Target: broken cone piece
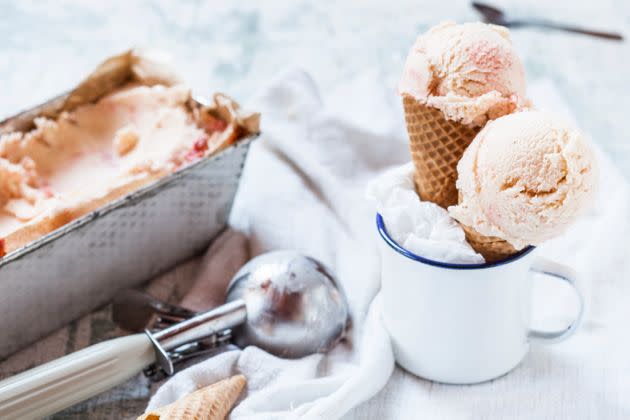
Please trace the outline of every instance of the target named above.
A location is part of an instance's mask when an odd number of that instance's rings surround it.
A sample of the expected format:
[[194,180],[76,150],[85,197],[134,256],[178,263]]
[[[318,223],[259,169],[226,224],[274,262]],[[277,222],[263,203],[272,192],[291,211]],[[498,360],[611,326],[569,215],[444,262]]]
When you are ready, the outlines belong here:
[[236,375],[200,389],[179,399],[173,403],[148,412],[139,417],[138,420],[221,420],[226,418],[240,395],[246,384],[246,378],[242,375]]

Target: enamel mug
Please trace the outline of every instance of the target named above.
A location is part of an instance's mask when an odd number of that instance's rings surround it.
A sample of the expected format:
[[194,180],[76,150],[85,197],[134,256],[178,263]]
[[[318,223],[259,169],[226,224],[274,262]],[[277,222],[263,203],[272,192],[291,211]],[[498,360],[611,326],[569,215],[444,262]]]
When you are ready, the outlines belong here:
[[[384,322],[391,338],[397,364],[419,377],[439,382],[454,384],[471,384],[489,380],[507,373],[520,363],[532,342],[557,343],[570,337],[580,325],[584,308],[583,299],[575,284],[575,273],[568,267],[533,255],[533,247],[529,247],[502,261],[482,264],[452,264],[433,261],[414,254],[400,246],[389,236],[381,216],[377,214],[376,220],[382,258],[381,269]],[[532,273],[540,273],[548,276],[551,281],[567,282],[573,289],[579,302],[579,311],[574,321],[566,328],[559,331],[538,331],[530,328],[532,300]]]

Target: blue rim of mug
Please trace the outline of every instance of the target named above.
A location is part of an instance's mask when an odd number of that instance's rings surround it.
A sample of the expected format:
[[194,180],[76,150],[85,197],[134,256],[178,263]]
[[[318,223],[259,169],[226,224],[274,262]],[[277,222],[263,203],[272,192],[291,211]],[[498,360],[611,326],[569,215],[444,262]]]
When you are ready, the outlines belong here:
[[384,221],[380,213],[376,213],[376,224],[380,235],[391,248],[402,255],[410,259],[429,265],[442,268],[462,270],[470,270],[492,268],[513,262],[523,257],[533,251],[536,248],[533,246],[529,246],[515,254],[505,259],[491,263],[475,264],[466,264],[446,263],[429,259],[415,254],[399,245],[399,244],[390,237],[386,229]]

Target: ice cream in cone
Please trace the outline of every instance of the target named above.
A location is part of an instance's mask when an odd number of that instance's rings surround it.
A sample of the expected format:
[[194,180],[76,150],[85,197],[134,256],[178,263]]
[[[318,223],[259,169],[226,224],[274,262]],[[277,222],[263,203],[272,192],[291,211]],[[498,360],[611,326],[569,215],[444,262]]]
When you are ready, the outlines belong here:
[[226,418],[247,383],[244,375],[236,375],[198,390],[181,398],[173,403],[148,412],[139,417],[138,420],[222,420]]
[[418,194],[422,200],[431,201],[445,208],[457,203],[457,191],[455,186],[458,162],[469,144],[481,128],[487,121],[512,112],[526,104],[524,73],[521,63],[513,49],[507,28],[479,23],[457,24],[446,21],[419,37],[409,53],[399,88],[403,103],[412,156],[416,170],[414,178]]
[[458,165],[457,187],[459,191],[459,204],[448,209],[451,216],[463,225],[469,244],[488,261],[500,260],[530,245],[537,245],[564,232],[593,200],[597,173],[594,155],[584,137],[568,124],[545,112],[529,110],[507,115],[489,122],[475,138],[464,154]]

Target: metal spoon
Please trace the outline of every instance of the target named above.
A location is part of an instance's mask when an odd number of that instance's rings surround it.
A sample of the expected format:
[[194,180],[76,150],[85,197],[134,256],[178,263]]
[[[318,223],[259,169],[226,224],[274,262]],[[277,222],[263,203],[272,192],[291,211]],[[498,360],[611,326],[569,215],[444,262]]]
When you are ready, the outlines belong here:
[[348,309],[346,299],[331,273],[318,261],[291,251],[276,251],[255,258],[244,266],[235,276],[228,289],[228,300],[225,305],[199,314],[155,333],[136,334],[100,343],[25,372],[0,382],[0,418],[37,418],[47,416],[108,389],[125,381],[154,362],[169,374],[173,373],[173,355],[178,355],[178,349],[190,350],[190,344],[222,336],[226,331],[241,326],[234,333],[239,335],[238,343],[242,345],[256,345],[277,355],[288,357],[300,357],[310,353],[327,351],[343,337],[348,320]]
[[472,2],[473,8],[483,15],[485,21],[491,23],[511,28],[515,28],[529,26],[560,30],[594,36],[611,40],[623,40],[623,36],[617,33],[592,30],[569,25],[555,23],[555,22],[539,19],[509,19],[503,11],[493,6],[479,2]]

